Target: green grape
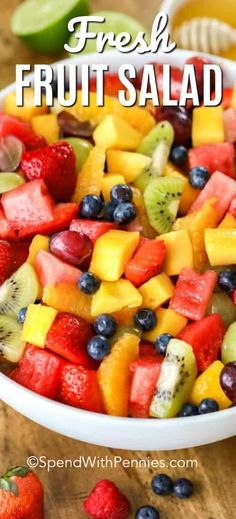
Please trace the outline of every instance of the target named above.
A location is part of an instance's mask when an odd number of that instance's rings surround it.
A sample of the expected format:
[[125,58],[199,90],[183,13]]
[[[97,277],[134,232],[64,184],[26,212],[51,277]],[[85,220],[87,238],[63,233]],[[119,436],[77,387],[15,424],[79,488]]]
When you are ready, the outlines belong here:
[[91,151],[93,147],[91,143],[88,140],[80,138],[74,137],[67,137],[62,139],[64,140],[62,141],[67,141],[73,148],[74,152],[76,156],[77,163],[76,168],[77,166],[77,172],[79,172],[86,161],[90,152]]
[[217,293],[213,294],[213,295],[210,302],[207,313],[209,315],[215,313],[219,313],[221,316],[226,326],[227,327],[236,320],[236,308],[231,299],[228,295],[222,292],[223,293]]
[[222,358],[222,362],[225,364],[236,361],[236,322],[233,322],[229,327],[224,337],[222,348],[221,356]]
[[25,183],[25,182],[24,178],[20,175],[16,173],[7,173],[3,172],[5,173],[0,173],[0,194],[10,191],[20,186]]

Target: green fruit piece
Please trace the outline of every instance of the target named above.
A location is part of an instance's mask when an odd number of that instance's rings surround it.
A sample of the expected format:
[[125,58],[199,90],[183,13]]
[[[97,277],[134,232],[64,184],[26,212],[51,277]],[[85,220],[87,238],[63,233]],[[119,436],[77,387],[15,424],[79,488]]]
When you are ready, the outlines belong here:
[[18,187],[25,183],[25,182],[24,178],[20,175],[15,173],[0,173],[0,194],[2,194]]
[[7,280],[1,285],[0,290],[0,314],[8,314],[13,315],[18,313],[21,308],[27,307],[30,303],[34,303],[37,297],[39,288],[37,277],[33,268],[30,264],[26,262]]
[[133,327],[127,326],[119,326],[117,329],[116,333],[111,337],[111,344],[113,344],[117,342],[124,334],[131,334],[141,337],[141,331]]
[[88,140],[80,138],[74,137],[66,137],[68,138],[63,138],[63,141],[67,141],[73,148],[73,149],[76,156],[77,165],[76,163],[77,171],[78,173],[82,168],[87,159],[89,154],[93,147],[91,143]]
[[135,185],[143,192],[151,180],[164,174],[165,167],[169,157],[171,147],[174,140],[174,131],[172,125],[168,121],[164,121],[157,124],[142,140],[137,150],[137,152],[152,158],[151,165],[142,172],[134,181]]
[[64,50],[64,44],[68,41],[69,35],[67,26],[70,19],[74,17],[89,14],[89,9],[87,0],[26,0],[17,7],[12,17],[11,26],[13,33],[21,38],[28,46],[37,51],[50,54],[55,54]]
[[236,361],[236,322],[233,322],[229,327],[224,337],[221,353],[222,362],[225,364]]
[[220,314],[226,326],[227,327],[235,321],[236,321],[236,308],[231,299],[227,294],[223,293],[215,293],[212,297],[207,311],[207,315],[210,315],[216,313]]
[[183,190],[184,182],[181,178],[173,177],[161,177],[151,181],[148,185],[144,193],[144,201],[150,223],[155,230],[160,234],[166,233],[170,231],[175,220],[178,210],[181,195]]
[[[105,19],[104,23],[89,23],[89,32],[97,33],[101,32],[105,33],[114,32],[115,36],[123,32],[127,32],[131,35],[132,39],[129,45],[134,41],[136,37],[139,32],[143,32],[147,35],[145,39],[148,44],[150,41],[150,35],[143,25],[133,18],[123,13],[112,11],[106,10],[108,11],[101,11],[93,13],[93,16],[103,16]],[[96,39],[88,41],[85,46],[84,50],[79,54],[97,52],[96,43]],[[72,48],[76,48],[78,41],[73,33],[69,41],[69,46]],[[114,50],[114,47],[112,47],[107,43],[104,48],[104,51]],[[74,57],[75,53],[70,55]]]
[[25,346],[25,342],[21,340],[22,327],[13,316],[0,315],[0,355],[10,362],[15,363],[19,362],[22,356]]
[[153,417],[164,418],[170,418],[176,416],[182,408],[183,404],[187,401],[195,381],[197,374],[197,367],[194,353],[191,346],[185,342],[177,339],[172,339],[168,344],[166,356],[162,364],[159,378],[157,384],[156,391],[151,404],[150,411],[150,415]]

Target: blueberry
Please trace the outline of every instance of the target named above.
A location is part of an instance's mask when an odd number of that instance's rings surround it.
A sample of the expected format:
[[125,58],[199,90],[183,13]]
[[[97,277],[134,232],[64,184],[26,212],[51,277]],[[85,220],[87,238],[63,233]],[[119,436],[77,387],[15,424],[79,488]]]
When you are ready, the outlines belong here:
[[103,209],[103,219],[107,221],[113,222],[114,220],[114,211],[117,206],[117,204],[116,203],[112,201],[109,201],[105,203]]
[[184,404],[181,410],[178,415],[180,417],[188,417],[198,415],[198,407],[194,405],[187,403],[185,404]]
[[134,205],[131,203],[121,203],[119,204],[118,204],[114,211],[113,215],[114,219],[115,222],[121,224],[127,224],[134,220],[136,216],[136,211]]
[[155,494],[162,495],[168,495],[172,493],[173,489],[173,482],[171,478],[168,475],[164,474],[159,474],[152,479],[151,486]]
[[220,289],[228,293],[229,293],[235,290],[236,288],[236,272],[233,271],[229,269],[225,269],[219,273],[218,280],[218,285]]
[[173,164],[179,167],[184,166],[187,160],[187,149],[185,146],[179,145],[181,146],[176,146],[172,148],[170,155],[170,159]]
[[137,511],[135,515],[135,519],[160,519],[160,515],[157,509],[152,506],[141,506]]
[[198,410],[199,414],[205,414],[215,412],[219,410],[219,406],[217,402],[214,399],[210,398],[207,398],[203,399],[198,407]]
[[169,344],[169,342],[173,337],[172,335],[167,333],[163,333],[158,336],[155,342],[155,348],[158,354],[165,356],[168,344]]
[[191,169],[189,173],[189,182],[193,188],[200,189],[200,190],[204,188],[206,184],[210,177],[208,169],[202,166],[198,166]]
[[100,314],[96,319],[93,326],[95,333],[100,334],[106,337],[111,337],[116,331],[117,327],[117,323],[115,319],[112,315],[106,314]]
[[80,214],[83,218],[92,219],[94,219],[98,217],[101,212],[103,207],[103,203],[100,197],[99,197],[95,195],[87,195],[82,199],[81,203]]
[[186,478],[179,478],[174,482],[174,486],[173,489],[176,496],[181,499],[185,499],[190,497],[193,493],[193,485],[191,481]]
[[93,294],[99,289],[101,281],[95,275],[90,272],[85,272],[81,274],[81,275],[78,282],[78,285],[81,291],[86,294]]
[[17,318],[18,322],[22,324],[23,324],[26,318],[26,315],[28,308],[26,307],[22,308],[21,308],[18,313]]
[[132,196],[133,196],[131,188],[128,185],[124,184],[118,184],[112,187],[110,194],[111,196],[111,200],[117,203],[117,204],[127,202],[131,202],[132,200]]
[[110,345],[108,341],[104,336],[100,335],[96,335],[91,339],[90,340],[87,345],[87,351],[90,357],[98,361],[102,360],[105,356],[107,356],[110,351]]
[[156,326],[157,320],[156,313],[152,310],[148,308],[141,308],[135,313],[134,317],[134,321],[137,327],[141,330],[145,332],[147,332],[151,330]]

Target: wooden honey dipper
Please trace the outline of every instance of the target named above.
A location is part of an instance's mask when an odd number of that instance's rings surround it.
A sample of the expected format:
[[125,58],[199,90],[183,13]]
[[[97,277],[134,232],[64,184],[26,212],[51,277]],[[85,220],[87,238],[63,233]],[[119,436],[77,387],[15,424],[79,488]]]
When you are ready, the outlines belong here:
[[174,41],[176,42],[178,47],[180,47],[191,50],[208,53],[218,54],[228,49],[233,45],[236,44],[236,31],[227,24],[216,19],[203,17],[201,18],[194,18],[191,20],[185,22],[175,29],[173,36]]

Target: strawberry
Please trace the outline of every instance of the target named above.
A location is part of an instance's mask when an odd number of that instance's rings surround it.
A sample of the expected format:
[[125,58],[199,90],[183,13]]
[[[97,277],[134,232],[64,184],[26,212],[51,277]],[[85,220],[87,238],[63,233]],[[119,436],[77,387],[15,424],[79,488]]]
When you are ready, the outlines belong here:
[[160,272],[165,257],[166,249],[165,243],[163,241],[155,240],[142,239],[140,244],[134,256],[127,264],[125,270],[125,275],[128,280],[136,287],[138,287]]
[[70,226],[70,230],[76,231],[80,233],[82,233],[89,237],[93,244],[94,244],[99,237],[110,230],[118,228],[117,224],[103,221],[87,220],[80,219],[76,219],[72,221]]
[[100,413],[103,412],[103,408],[102,399],[98,382],[96,371],[87,369],[81,366],[77,366],[72,364],[66,364],[62,370],[61,376],[59,398],[60,401],[68,405],[86,410]]
[[29,123],[22,121],[16,117],[12,116],[2,113],[0,113],[0,137],[4,137],[10,135],[17,137],[25,146],[26,150],[34,150],[42,147],[47,145],[46,140],[41,136],[35,134],[31,127]]
[[129,516],[130,510],[130,504],[127,498],[121,493],[117,487],[112,481],[108,480],[100,480],[94,488],[91,493],[88,497],[83,504],[85,512],[93,519],[125,519]]
[[50,219],[46,222],[36,222],[23,227],[19,229],[19,238],[28,238],[33,236],[36,234],[50,235],[60,231],[68,229],[73,219],[77,216],[79,208],[78,204],[74,203],[67,203],[65,204],[57,204],[53,210],[52,219]]
[[27,180],[43,179],[52,195],[57,201],[68,201],[71,199],[75,189],[77,176],[76,173],[76,158],[72,146],[66,142],[60,141],[56,143],[34,151],[24,152],[22,156],[21,167]]
[[20,361],[19,366],[12,371],[11,377],[14,381],[31,390],[43,396],[53,399],[57,399],[58,395],[61,371],[64,365],[64,360],[48,351],[34,346],[35,345],[28,345],[25,349],[22,359]]
[[0,240],[0,285],[11,275],[13,266],[13,253],[12,249],[11,244],[6,241],[2,240]]
[[58,354],[63,357],[68,361],[72,363],[78,364],[86,368],[90,368],[92,369],[97,367],[97,363],[87,354],[87,344],[93,334],[91,325],[90,325],[82,318],[69,313],[59,313],[46,337],[46,347],[50,350]]
[[41,483],[37,476],[27,468],[23,467],[14,467],[5,472],[7,473],[0,478],[0,519],[44,519],[44,491]]

